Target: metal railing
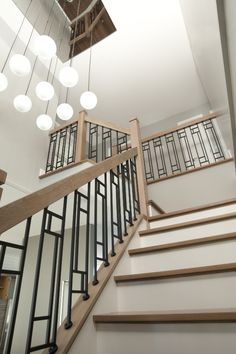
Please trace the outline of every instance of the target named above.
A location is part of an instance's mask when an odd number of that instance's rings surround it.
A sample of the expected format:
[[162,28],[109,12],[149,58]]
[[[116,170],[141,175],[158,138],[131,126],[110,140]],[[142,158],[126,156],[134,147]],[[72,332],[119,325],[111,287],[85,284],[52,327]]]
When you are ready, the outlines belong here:
[[104,160],[110,157],[129,149],[128,143],[129,135],[114,129],[108,128],[104,126],[94,123],[89,122],[88,133],[88,158],[93,160],[97,162]]
[[50,172],[66,166],[74,163],[76,158],[76,147],[78,131],[78,121],[70,124],[62,128],[50,133],[50,137],[48,153],[45,172]]
[[158,180],[167,178],[191,170],[219,162],[226,159],[226,155],[222,146],[215,120],[216,116],[214,115],[196,120],[187,124],[183,125],[178,128],[154,135],[146,138],[142,140],[142,146],[146,179],[148,183]]
[[76,163],[89,159],[98,162],[102,161],[117,154],[127,150],[130,148],[128,142],[130,137],[128,129],[123,129],[107,122],[99,121],[91,118],[83,111],[80,115],[79,119],[73,122],[53,130],[49,133],[50,139],[47,159],[45,171],[46,174],[53,171],[59,170],[70,165],[71,167]]
[[[4,349],[4,354],[14,353],[14,348],[23,353],[30,353],[48,348],[50,353],[55,353],[57,349],[57,335],[59,312],[59,306],[61,295],[62,271],[65,272],[65,263],[68,262],[66,274],[69,281],[68,292],[67,314],[65,328],[69,329],[73,325],[72,318],[72,307],[76,300],[74,296],[83,295],[84,301],[90,297],[88,285],[91,280],[94,286],[99,283],[98,272],[99,266],[103,263],[108,267],[108,255],[115,256],[115,246],[116,242],[122,243],[127,231],[128,225],[132,225],[140,211],[136,159],[137,149],[132,149],[110,160],[105,161],[100,164],[100,174],[103,167],[103,173],[95,178],[95,165],[90,168],[91,172],[82,172],[58,182],[53,186],[48,187],[10,205],[0,209],[0,220],[5,220],[3,215],[9,215],[9,209],[14,214],[18,212],[18,217],[2,223],[1,233],[13,226],[18,226],[19,221],[26,223],[23,240],[19,245],[0,240],[0,275],[13,275],[17,277],[13,306]],[[15,249],[20,253],[18,269],[13,269],[4,266],[8,249]],[[34,249],[35,256],[32,256],[29,246],[31,236],[37,234],[35,229],[39,230],[39,237]],[[22,278],[28,278],[30,273],[33,280],[31,285],[22,286]],[[69,257],[65,255],[65,242],[70,245]],[[23,205],[30,205],[34,208],[32,212]],[[29,267],[28,258],[35,264]],[[50,239],[50,263],[48,259],[49,246]],[[36,229],[32,224],[36,218]],[[49,262],[50,266],[46,266],[44,262]],[[48,204],[49,192],[51,202]],[[20,337],[23,343],[17,342]],[[65,185],[64,192],[60,190]],[[18,210],[20,204],[23,210]],[[24,320],[19,316],[24,314]],[[81,231],[85,227],[85,234]]]

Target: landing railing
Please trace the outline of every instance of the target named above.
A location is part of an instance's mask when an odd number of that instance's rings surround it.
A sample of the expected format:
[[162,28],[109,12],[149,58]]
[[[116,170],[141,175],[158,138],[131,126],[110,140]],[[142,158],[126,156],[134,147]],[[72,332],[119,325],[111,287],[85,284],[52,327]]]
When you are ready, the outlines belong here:
[[50,137],[48,153],[45,171],[46,174],[50,172],[59,171],[65,168],[71,167],[88,159],[97,162],[104,160],[118,153],[125,151],[129,148],[128,142],[130,141],[130,131],[131,130],[119,127],[114,124],[89,117],[85,111],[80,113],[79,118],[71,123],[59,127],[50,131],[49,135]]
[[161,132],[145,138],[142,141],[142,145],[144,162],[146,179],[147,183],[150,183],[172,177],[201,168],[211,165],[221,163],[227,159],[227,155],[222,145],[218,130],[216,124],[216,115],[212,114],[180,126],[176,128]]

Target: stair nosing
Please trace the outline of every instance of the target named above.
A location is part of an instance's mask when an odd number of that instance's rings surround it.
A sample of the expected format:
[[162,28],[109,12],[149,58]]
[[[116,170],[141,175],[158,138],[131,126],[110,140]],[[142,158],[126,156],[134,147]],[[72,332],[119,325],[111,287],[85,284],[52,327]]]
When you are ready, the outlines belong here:
[[223,264],[219,264],[198,267],[186,268],[176,269],[154,272],[119,275],[114,276],[115,283],[127,282],[142,281],[167,279],[184,277],[205,275],[221,273],[230,272],[236,271],[236,263],[227,263]]
[[146,236],[158,233],[170,231],[201,225],[211,223],[218,222],[229,219],[236,218],[236,212],[232,212],[234,213],[229,213],[221,215],[204,218],[180,223],[177,223],[169,225],[152,228],[138,232],[140,236]]
[[206,237],[191,239],[190,239],[183,241],[167,243],[159,245],[149,246],[140,248],[130,249],[128,251],[129,255],[132,256],[140,254],[143,254],[157,252],[161,252],[171,250],[175,250],[175,249],[191,247],[200,245],[226,241],[235,239],[236,237],[236,233],[229,233],[227,234],[215,235]]
[[236,308],[232,309],[222,309],[190,310],[166,311],[152,312],[131,312],[111,313],[94,315],[92,320],[96,323],[157,323],[201,323],[206,322],[210,323],[217,322],[225,323],[227,322],[231,323],[236,322]]

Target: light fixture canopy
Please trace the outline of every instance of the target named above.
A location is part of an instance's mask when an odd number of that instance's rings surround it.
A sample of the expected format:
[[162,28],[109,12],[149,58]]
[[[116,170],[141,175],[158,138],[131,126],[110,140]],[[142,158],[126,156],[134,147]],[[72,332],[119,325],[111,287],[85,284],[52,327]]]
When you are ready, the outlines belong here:
[[44,101],[48,101],[52,99],[54,95],[55,91],[54,88],[49,82],[45,81],[42,81],[38,83],[35,90],[38,98]]
[[71,105],[67,103],[64,103],[60,104],[57,108],[57,112],[56,110],[58,117],[62,120],[68,120],[72,118],[74,111],[73,113],[73,109]]
[[69,66],[66,66],[62,68],[59,73],[59,80],[62,85],[66,87],[70,88],[74,87],[78,83],[79,77],[78,73],[74,68]]
[[6,90],[8,86],[8,80],[6,76],[2,73],[0,73],[0,92],[2,92]]
[[31,64],[29,60],[26,56],[19,54],[14,54],[11,58],[9,62],[10,69],[12,72],[13,73],[18,76],[21,77],[25,76],[29,74],[31,70]]
[[46,131],[50,129],[51,129],[51,128],[53,124],[52,118],[48,115],[46,114],[42,114],[38,116],[36,122],[37,127],[41,130]]
[[81,106],[85,109],[90,110],[95,108],[97,104],[97,96],[91,91],[86,91],[81,95],[80,100],[80,102]]
[[36,53],[40,58],[45,59],[50,59],[55,56],[57,51],[57,47],[55,42],[50,36],[46,35],[40,35],[36,40],[35,45]]
[[32,107],[32,102],[30,98],[26,95],[20,95],[16,96],[13,102],[14,106],[16,110],[22,113],[25,113],[30,111]]

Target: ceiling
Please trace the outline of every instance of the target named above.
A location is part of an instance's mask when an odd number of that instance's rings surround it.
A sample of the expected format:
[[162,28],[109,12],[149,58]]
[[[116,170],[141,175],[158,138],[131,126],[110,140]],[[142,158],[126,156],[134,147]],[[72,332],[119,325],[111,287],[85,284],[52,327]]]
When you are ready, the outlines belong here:
[[[208,101],[198,77],[180,7],[179,0],[149,0],[145,2],[141,0],[104,0],[103,2],[115,26],[117,31],[104,40],[93,47],[92,57],[91,88],[98,95],[98,106],[90,113],[94,116],[113,121],[118,121],[123,125],[127,125],[130,118],[138,116],[142,125],[148,125],[157,121],[191,109],[200,106]],[[74,63],[80,74],[81,79],[77,90],[71,90],[71,102],[78,102],[78,97],[82,91],[86,89],[87,84],[88,60],[88,51],[75,58]],[[78,104],[76,109],[81,109]]]
[[[133,116],[138,117],[142,126],[146,126],[180,113],[193,110],[200,106],[209,103],[197,72],[181,10],[179,0],[149,0],[145,2],[141,0],[102,0],[115,26],[117,31],[93,47],[91,73],[91,90],[97,94],[98,100],[98,105],[90,114],[95,117],[106,120],[117,122],[125,127]],[[82,108],[79,103],[79,95],[87,89],[89,53],[88,50],[73,59],[73,66],[77,68],[80,76],[79,84],[69,92],[69,101],[72,105],[76,113],[73,119]],[[7,14],[2,11],[4,7],[1,3],[1,16],[3,20]],[[14,96],[9,85],[8,97]],[[51,110],[50,114],[55,117],[55,110]],[[35,96],[32,92],[32,99],[36,100]],[[42,77],[46,75],[41,69]],[[27,116],[35,114],[35,110]],[[4,2],[13,2],[10,0],[4,0]],[[1,49],[0,60],[3,54]],[[5,37],[1,39],[5,42]],[[17,86],[19,90],[20,82]]]

